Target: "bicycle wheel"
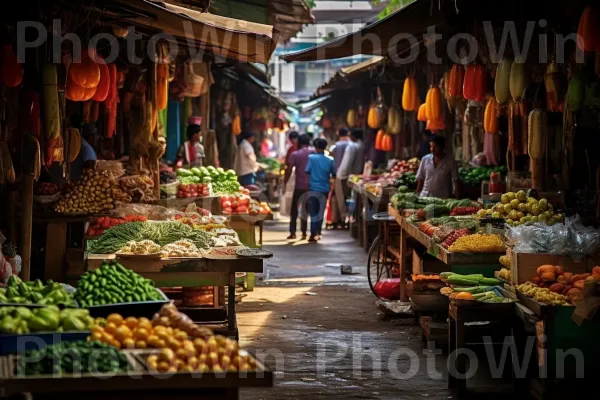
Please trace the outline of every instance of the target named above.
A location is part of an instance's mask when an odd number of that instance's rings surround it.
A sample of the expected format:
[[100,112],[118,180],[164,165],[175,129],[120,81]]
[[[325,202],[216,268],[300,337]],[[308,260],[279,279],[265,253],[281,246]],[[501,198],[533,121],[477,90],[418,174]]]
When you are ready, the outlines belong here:
[[368,257],[367,272],[370,289],[377,297],[381,298],[375,290],[375,285],[382,279],[388,279],[392,277],[393,262],[390,261],[387,256],[387,249],[383,248],[381,237],[377,236],[371,246]]

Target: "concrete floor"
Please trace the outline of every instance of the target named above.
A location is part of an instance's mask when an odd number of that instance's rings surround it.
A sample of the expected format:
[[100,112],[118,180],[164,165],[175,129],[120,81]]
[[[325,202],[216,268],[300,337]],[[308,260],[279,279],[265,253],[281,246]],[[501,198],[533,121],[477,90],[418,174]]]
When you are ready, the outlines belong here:
[[[266,263],[265,272],[254,291],[249,293],[238,307],[238,317],[241,344],[276,371],[276,389],[242,390],[242,398],[246,400],[273,399],[318,399],[326,397],[340,399],[447,399],[453,397],[446,389],[446,381],[443,374],[445,360],[443,356],[427,359],[432,354],[423,350],[420,330],[412,320],[390,320],[383,317],[375,304],[376,299],[369,290],[366,275],[366,255],[347,232],[326,231],[323,240],[317,244],[287,241],[287,224],[275,222],[265,227],[264,247],[274,252],[274,257]],[[340,275],[340,264],[351,265],[358,275]]]

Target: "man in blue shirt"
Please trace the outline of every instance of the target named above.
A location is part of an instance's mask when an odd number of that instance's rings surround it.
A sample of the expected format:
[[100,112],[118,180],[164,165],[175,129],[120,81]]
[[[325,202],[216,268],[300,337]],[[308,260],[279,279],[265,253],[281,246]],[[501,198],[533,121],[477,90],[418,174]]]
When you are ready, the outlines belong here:
[[309,155],[306,172],[309,176],[309,212],[311,220],[311,234],[308,242],[317,242],[320,234],[327,200],[330,189],[330,179],[335,177],[335,164],[333,158],[326,156],[324,152],[327,146],[327,141],[319,138],[314,141],[315,154]]

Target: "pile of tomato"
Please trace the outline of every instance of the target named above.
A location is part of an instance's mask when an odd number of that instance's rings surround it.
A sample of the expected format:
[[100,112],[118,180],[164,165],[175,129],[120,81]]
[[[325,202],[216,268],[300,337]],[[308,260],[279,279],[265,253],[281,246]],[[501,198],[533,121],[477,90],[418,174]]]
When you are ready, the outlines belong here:
[[147,221],[147,217],[138,215],[128,215],[124,217],[111,217],[107,216],[95,218],[94,220],[90,221],[90,224],[86,232],[87,236],[99,236],[103,234],[105,230],[109,229],[115,226],[131,222],[143,222]]

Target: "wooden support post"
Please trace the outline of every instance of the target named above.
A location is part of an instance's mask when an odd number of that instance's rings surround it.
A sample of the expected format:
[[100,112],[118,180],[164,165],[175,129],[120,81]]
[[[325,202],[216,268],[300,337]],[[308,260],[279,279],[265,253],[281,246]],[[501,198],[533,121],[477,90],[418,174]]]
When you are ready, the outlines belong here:
[[27,174],[23,174],[21,178],[21,208],[22,212],[21,241],[21,245],[22,269],[21,276],[23,280],[28,281],[30,280],[31,247],[32,229],[33,188],[34,176]]
[[408,295],[406,291],[406,264],[407,242],[407,238],[408,234],[402,227],[400,230],[400,242],[399,246],[400,250],[399,268],[400,270],[400,300],[405,302],[409,300]]

